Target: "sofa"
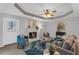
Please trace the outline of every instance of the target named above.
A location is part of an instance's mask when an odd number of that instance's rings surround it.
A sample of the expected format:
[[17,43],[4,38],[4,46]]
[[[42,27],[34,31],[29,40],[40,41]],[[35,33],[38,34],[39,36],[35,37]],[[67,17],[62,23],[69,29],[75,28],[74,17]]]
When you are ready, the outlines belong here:
[[79,55],[79,42],[77,42],[78,38],[74,35],[68,35],[67,37],[66,35],[64,39],[63,37],[64,41],[62,48],[63,48],[71,52],[75,55]]

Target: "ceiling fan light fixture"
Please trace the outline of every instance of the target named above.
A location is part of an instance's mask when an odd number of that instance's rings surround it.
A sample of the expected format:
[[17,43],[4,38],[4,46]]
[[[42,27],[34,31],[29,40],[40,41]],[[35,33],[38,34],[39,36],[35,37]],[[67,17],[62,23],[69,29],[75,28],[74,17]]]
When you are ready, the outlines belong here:
[[46,18],[50,17],[50,15],[48,14],[46,15],[45,13],[44,16]]
[[43,10],[43,14],[45,18],[51,17],[54,16],[54,12],[57,12],[55,11],[57,10],[53,11],[46,9],[47,10]]
[[54,13],[51,13],[47,14],[43,14],[45,18],[46,16],[46,18],[54,16]]

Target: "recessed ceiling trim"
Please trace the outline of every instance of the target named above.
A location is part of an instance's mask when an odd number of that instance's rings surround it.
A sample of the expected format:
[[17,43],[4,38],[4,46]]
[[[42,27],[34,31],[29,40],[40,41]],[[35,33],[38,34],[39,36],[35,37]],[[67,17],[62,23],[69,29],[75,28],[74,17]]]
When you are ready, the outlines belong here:
[[74,10],[70,10],[70,11],[62,15],[55,17],[45,18],[48,19],[52,19],[61,18],[69,15],[74,12],[72,11]]
[[15,7],[24,14],[29,16],[36,17],[42,19],[47,19],[45,20],[50,19],[54,19],[64,17],[69,15],[74,12],[72,11],[74,10],[71,10],[64,14],[59,16],[55,17],[46,18],[41,16],[36,15],[25,11],[20,7],[18,3],[15,3]]
[[38,16],[31,13],[29,13],[25,11],[16,3],[15,2],[15,7],[23,13],[23,14],[36,17],[39,18],[46,19],[44,17]]

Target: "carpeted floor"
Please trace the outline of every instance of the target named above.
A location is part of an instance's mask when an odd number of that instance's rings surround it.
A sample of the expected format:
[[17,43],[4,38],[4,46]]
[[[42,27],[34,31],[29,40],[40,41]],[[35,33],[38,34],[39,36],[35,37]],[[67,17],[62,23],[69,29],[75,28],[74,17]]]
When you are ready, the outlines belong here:
[[0,55],[25,55],[24,51],[22,50],[24,49],[18,49],[16,48],[16,44],[11,44],[13,45],[9,45],[2,48],[0,48]]

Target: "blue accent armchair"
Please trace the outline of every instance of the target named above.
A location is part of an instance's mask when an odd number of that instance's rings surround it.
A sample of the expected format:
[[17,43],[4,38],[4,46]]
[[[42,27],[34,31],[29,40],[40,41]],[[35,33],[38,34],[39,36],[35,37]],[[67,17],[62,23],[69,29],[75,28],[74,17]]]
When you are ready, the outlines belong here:
[[18,35],[17,38],[17,48],[24,48],[25,44],[26,40],[25,42],[24,36],[20,35]]

